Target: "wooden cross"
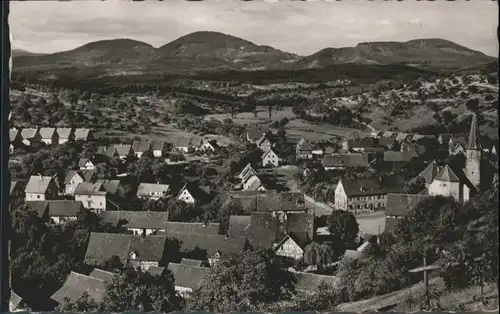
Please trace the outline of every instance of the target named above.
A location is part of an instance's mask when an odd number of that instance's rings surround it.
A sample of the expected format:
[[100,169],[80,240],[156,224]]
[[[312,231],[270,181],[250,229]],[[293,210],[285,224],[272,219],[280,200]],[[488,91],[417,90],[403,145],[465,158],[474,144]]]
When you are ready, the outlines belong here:
[[[428,294],[429,290],[428,272],[432,270],[435,270],[440,268],[440,266],[436,265],[427,265],[427,260],[425,256],[423,258],[423,266],[409,270],[409,272],[414,273],[418,273],[423,272],[424,276],[424,280],[425,292],[426,296]],[[430,307],[430,301],[427,297],[426,300],[426,305]]]

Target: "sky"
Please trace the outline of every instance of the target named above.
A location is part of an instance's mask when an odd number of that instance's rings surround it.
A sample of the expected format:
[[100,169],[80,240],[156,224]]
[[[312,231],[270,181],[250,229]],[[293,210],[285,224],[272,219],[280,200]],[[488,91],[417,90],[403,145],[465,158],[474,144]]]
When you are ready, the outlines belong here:
[[498,14],[498,3],[489,0],[417,2],[413,0],[394,2],[355,0],[333,1],[259,1],[245,2],[237,0],[209,0],[198,2],[179,0],[131,2],[124,0],[88,1],[11,1],[9,20],[13,39],[11,47],[32,52],[49,53],[73,49],[92,41],[120,38],[129,38],[145,42],[157,47],[195,31],[217,31],[245,39],[260,45],[266,45],[300,55],[309,55],[327,47],[351,47],[361,42],[380,41],[404,41],[422,38],[439,38],[446,39],[493,56],[498,56],[497,24]]

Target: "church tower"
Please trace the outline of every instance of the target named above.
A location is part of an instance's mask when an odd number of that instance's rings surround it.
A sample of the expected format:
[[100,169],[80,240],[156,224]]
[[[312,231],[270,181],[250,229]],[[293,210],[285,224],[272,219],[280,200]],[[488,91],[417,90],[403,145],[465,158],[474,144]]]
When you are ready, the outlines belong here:
[[473,112],[470,131],[467,145],[466,150],[466,167],[465,172],[467,177],[470,181],[476,188],[478,190],[480,189],[481,175],[482,150],[480,142],[479,133],[479,129],[477,119],[477,115]]

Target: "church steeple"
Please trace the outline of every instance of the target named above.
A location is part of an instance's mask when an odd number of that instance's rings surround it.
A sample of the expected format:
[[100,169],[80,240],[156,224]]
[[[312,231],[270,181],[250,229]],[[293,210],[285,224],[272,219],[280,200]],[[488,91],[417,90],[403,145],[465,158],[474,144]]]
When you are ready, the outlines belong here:
[[481,180],[481,172],[482,152],[480,140],[480,136],[478,124],[477,120],[477,116],[474,112],[472,115],[471,127],[470,130],[469,137],[466,149],[466,167],[465,172],[468,178],[477,190],[480,190]]
[[481,146],[479,136],[479,127],[477,121],[477,115],[473,112],[472,117],[471,127],[470,129],[468,141],[466,149],[469,150],[481,150]]

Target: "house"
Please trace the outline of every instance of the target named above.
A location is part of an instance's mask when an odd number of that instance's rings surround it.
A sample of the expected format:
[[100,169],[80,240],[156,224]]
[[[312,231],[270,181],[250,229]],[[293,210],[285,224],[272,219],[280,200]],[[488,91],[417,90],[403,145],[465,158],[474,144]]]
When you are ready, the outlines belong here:
[[303,193],[295,192],[283,192],[279,193],[275,191],[267,191],[263,192],[245,191],[238,192],[232,191],[234,192],[229,192],[226,199],[221,207],[229,206],[229,204],[234,204],[240,206],[245,213],[258,212],[280,212],[284,213],[297,212],[305,212],[308,210],[305,203],[305,197]]
[[161,267],[151,266],[145,271],[151,275],[151,276],[156,277],[164,275],[165,271],[165,267]]
[[58,138],[58,142],[60,145],[70,141],[73,140],[74,136],[72,128],[57,128],[56,130]]
[[[299,258],[299,252],[304,249],[306,245],[313,241],[315,235],[314,222],[314,213],[310,212],[251,212],[250,223],[246,231],[246,236],[251,247],[256,248],[274,249],[275,251],[283,256],[290,256],[294,258]],[[300,251],[297,247],[300,247]]]
[[393,149],[391,148],[397,143],[396,139],[389,137],[382,137],[376,140],[378,140],[378,144],[381,148],[382,147],[389,149]]
[[249,162],[238,175],[238,178],[242,180],[243,181],[247,179],[252,175],[258,176],[257,175],[257,173],[253,168]]
[[312,153],[313,157],[316,156],[322,156],[324,153],[324,151],[322,147],[318,144],[314,145],[316,146],[313,146]]
[[25,191],[26,196],[25,199],[27,201],[32,201],[47,200],[54,199],[58,194],[58,187],[55,181],[54,177],[48,176],[43,176],[40,175],[36,176],[31,176],[26,186]]
[[297,260],[301,260],[303,257],[305,247],[303,245],[293,234],[287,234],[281,241],[274,245],[274,250],[277,256],[280,256],[288,259]]
[[79,184],[86,181],[83,176],[79,171],[75,170],[69,170],[64,180],[65,187],[64,192],[65,195],[74,195],[75,190],[78,185]]
[[72,221],[76,220],[79,212],[83,209],[83,205],[81,201],[67,200],[48,200],[44,201],[35,201],[29,202],[29,206],[34,209],[38,213],[39,217],[45,218],[49,219],[56,224],[60,224],[64,223],[68,221]]
[[395,139],[398,143],[401,143],[407,141],[410,136],[408,133],[404,133],[400,132],[402,133],[398,133]]
[[137,158],[141,158],[142,154],[147,151],[151,150],[152,146],[152,142],[148,140],[144,139],[136,141],[134,141],[132,145],[132,149],[135,154]]
[[90,274],[88,275],[91,277],[96,278],[102,280],[106,283],[107,283],[111,282],[116,275],[115,273],[110,272],[102,270],[98,268],[94,268]]
[[187,154],[193,151],[194,150],[191,144],[191,137],[184,136],[180,138],[179,139],[175,146],[175,149],[183,153]]
[[96,166],[95,162],[96,161],[91,158],[80,158],[78,162],[78,166],[80,170],[95,170],[95,166]]
[[210,202],[211,198],[211,192],[208,186],[199,186],[192,182],[186,182],[183,187],[180,191],[177,199],[184,202],[188,204],[200,203],[202,204]]
[[91,137],[91,133],[89,129],[85,128],[76,128],[74,132],[74,137],[75,141],[88,141]]
[[155,235],[141,236],[135,235],[131,237],[129,257],[128,261],[132,267],[139,268],[143,271],[147,270],[151,267],[158,267],[163,261],[166,243],[166,236]]
[[59,141],[58,135],[55,128],[40,128],[39,132],[41,140],[44,144],[48,145],[57,144]]
[[369,242],[370,241],[365,241],[364,243],[359,246],[356,250],[347,249],[344,253],[344,258],[354,259],[358,259],[364,257],[367,253],[369,249],[373,246],[373,243]]
[[386,204],[387,193],[392,192],[398,192],[404,185],[399,177],[394,176],[388,178],[374,177],[359,179],[340,179],[335,190],[335,209],[342,210],[359,212],[379,210],[385,208]]
[[243,191],[266,191],[266,189],[263,183],[257,175],[250,175],[247,180],[243,181]]
[[85,257],[85,263],[89,265],[102,264],[114,256],[118,257],[121,262],[125,265],[130,265],[136,268],[140,268],[144,271],[153,266],[158,266],[163,263],[164,254],[166,242],[166,237],[157,235],[140,235],[122,234],[100,233],[92,232],[89,241]]
[[251,216],[247,215],[231,215],[229,219],[229,225],[227,231],[227,235],[232,238],[237,237],[242,237],[246,236],[248,227],[249,227],[251,219]]
[[440,170],[435,161],[434,161],[430,163],[429,164],[415,179],[420,178],[418,177],[423,178],[425,182],[425,186],[428,187],[436,176],[439,171]]
[[336,287],[340,282],[340,278],[335,276],[321,275],[309,273],[299,272],[294,273],[296,280],[295,287],[296,291],[307,294],[314,294],[318,292],[322,284],[325,284],[331,287]]
[[95,182],[100,183],[101,183],[104,190],[109,194],[115,196],[119,196],[123,197],[124,195],[123,186],[122,188],[120,180],[108,180],[100,179]]
[[352,151],[361,153],[366,151],[372,151],[378,147],[379,146],[378,141],[378,139],[369,137],[364,137],[366,138],[356,139],[347,139],[342,142],[342,149],[345,150],[352,150]]
[[386,131],[382,133],[381,136],[381,137],[392,138],[395,136],[395,133],[391,131]]
[[203,151],[208,152],[208,151],[212,152],[216,152],[219,148],[219,145],[218,145],[216,140],[210,140],[204,139],[200,149]]
[[267,128],[263,126],[252,125],[252,126],[248,128],[246,135],[247,141],[254,143],[258,141],[264,135],[269,131],[268,128]]
[[132,147],[133,146],[129,145],[121,143],[122,144],[116,144],[113,146],[117,153],[120,159],[125,159],[129,154],[133,152]]
[[120,156],[116,148],[112,146],[110,147],[100,146],[99,148],[98,146],[97,154],[99,155],[103,155],[111,159]]
[[408,216],[415,207],[422,201],[429,198],[429,195],[417,194],[410,194],[388,193],[387,198],[387,202],[385,212],[386,219],[386,223],[384,232],[391,232],[396,224],[397,220]]
[[261,151],[266,151],[272,148],[272,144],[267,135],[268,134],[265,134],[260,137],[255,143],[259,149],[263,150]]
[[21,131],[20,133],[19,130],[15,128],[10,128],[9,131],[9,140],[12,145],[16,144],[16,145],[22,141]]
[[167,196],[169,191],[169,185],[162,184],[142,183],[141,183],[138,188],[137,190],[137,194],[136,194],[138,198],[158,200]]
[[83,207],[95,210],[96,213],[107,210],[110,206],[108,199],[108,192],[104,188],[102,182],[91,183],[89,182],[81,182],[75,187],[74,194],[75,200],[83,202]]
[[185,258],[182,258],[180,262],[181,265],[195,266],[198,267],[206,267],[210,265],[206,265],[206,263],[205,262],[201,260],[197,260]]
[[263,166],[265,167],[268,166],[276,167],[280,165],[279,164],[280,159],[276,154],[271,148],[267,148],[269,149],[263,153],[261,157]]
[[71,271],[62,287],[51,296],[51,299],[55,301],[59,304],[64,304],[67,299],[71,302],[75,301],[82,297],[85,293],[91,298],[98,302],[102,301],[103,295],[106,289],[106,282],[100,279],[78,273]]
[[190,142],[192,149],[196,151],[201,149],[202,148],[203,140],[200,136],[195,135],[191,137],[191,142]]
[[171,263],[169,263],[168,267],[167,267],[174,277],[175,289],[182,297],[187,298],[194,289],[202,284],[204,279],[211,273],[211,269],[206,267],[202,267],[190,265]]
[[37,128],[23,128],[21,131],[21,135],[23,144],[27,146],[31,146],[33,143],[38,142],[39,142],[41,138]]
[[163,156],[163,154],[166,149],[166,145],[164,141],[160,140],[154,140],[152,144],[152,148],[151,148],[153,152],[153,156],[158,158]]
[[24,193],[24,191],[20,182],[16,181],[11,181],[9,195],[11,199],[14,198],[22,197]]
[[296,147],[296,156],[297,160],[304,159],[312,159],[313,157],[313,147],[306,139],[302,138],[301,139],[297,144]]
[[12,290],[10,291],[9,308],[9,312],[13,312],[28,311],[27,306],[24,300]]
[[144,234],[147,235],[154,234],[160,231],[164,231],[169,230],[168,212],[138,211],[103,211],[99,216],[103,223],[108,223],[114,226],[121,226],[138,235]]
[[429,195],[435,196],[436,195],[446,196],[450,196],[454,198],[457,202],[463,203],[469,200],[470,192],[471,188],[473,188],[469,182],[465,178],[461,178],[452,170],[450,166],[445,165],[434,178],[431,184],[429,185],[428,190]]
[[369,159],[369,154],[336,154],[334,155],[327,155],[323,157],[322,164],[325,170],[340,169],[357,168],[367,168],[370,166]]
[[183,258],[189,258],[199,260],[208,261],[211,267],[213,267],[221,257],[232,253],[237,254],[243,252],[247,247],[247,241],[245,237],[231,238],[224,235],[209,235],[201,234],[179,233],[160,232],[158,233],[165,236],[172,241],[177,241],[180,245],[180,251]]
[[403,165],[407,163],[413,158],[419,157],[415,151],[403,151],[405,152],[397,151],[385,151],[383,157],[383,161],[388,164],[391,164],[392,166],[393,171],[396,171],[400,169]]

